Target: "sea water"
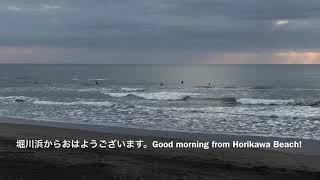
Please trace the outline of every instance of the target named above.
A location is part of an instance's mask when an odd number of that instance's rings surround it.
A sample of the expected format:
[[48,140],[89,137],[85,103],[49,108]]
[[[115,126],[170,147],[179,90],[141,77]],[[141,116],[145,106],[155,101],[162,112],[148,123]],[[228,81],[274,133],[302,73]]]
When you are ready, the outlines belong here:
[[247,135],[320,139],[320,65],[314,65],[22,65],[0,64],[0,116],[45,121],[51,121],[108,126],[114,126],[177,131]]

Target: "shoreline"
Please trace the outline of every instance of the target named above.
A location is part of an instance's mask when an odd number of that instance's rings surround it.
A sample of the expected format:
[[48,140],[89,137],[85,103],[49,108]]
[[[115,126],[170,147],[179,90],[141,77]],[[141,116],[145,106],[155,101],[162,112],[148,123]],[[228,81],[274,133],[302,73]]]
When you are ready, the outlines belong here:
[[[100,149],[18,149],[16,147],[16,139],[121,139],[125,140],[132,139],[143,139],[149,146],[153,140],[159,141],[200,140],[215,138],[214,140],[222,141],[225,139],[236,138],[240,139],[245,137],[237,137],[197,134],[165,132],[159,132],[148,130],[129,130],[124,128],[106,129],[103,127],[104,132],[93,131],[92,127],[85,127],[88,129],[79,129],[78,125],[72,128],[64,127],[55,127],[42,124],[31,124],[35,122],[26,123],[27,120],[19,123],[14,122],[14,119],[6,118],[0,118],[0,171],[5,173],[0,174],[0,179],[45,179],[56,179],[60,178],[67,179],[80,179],[85,176],[94,179],[118,179],[123,176],[127,179],[230,179],[237,177],[244,179],[302,179],[320,179],[320,154],[309,155],[306,148],[303,152],[278,151],[259,149],[212,149],[208,150],[200,149]],[[319,141],[307,141],[307,147],[319,147]],[[46,177],[46,175],[37,174],[38,171],[55,173],[56,177]],[[160,133],[164,133],[167,137],[162,137]],[[56,124],[56,126],[67,125],[65,124]]]

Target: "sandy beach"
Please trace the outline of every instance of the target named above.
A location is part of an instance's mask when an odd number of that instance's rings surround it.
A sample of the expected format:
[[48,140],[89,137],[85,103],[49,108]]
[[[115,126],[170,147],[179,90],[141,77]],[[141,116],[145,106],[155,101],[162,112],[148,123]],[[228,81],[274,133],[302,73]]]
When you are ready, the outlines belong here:
[[[191,136],[196,139],[206,138],[210,139],[214,136],[183,133],[161,132],[154,131],[119,128],[94,127],[85,125],[77,125],[57,123],[48,123],[5,118],[1,118],[0,127],[0,179],[122,179],[271,179],[320,179],[320,157],[317,153],[318,142],[305,141],[305,150],[286,152],[256,149],[212,149],[208,150],[200,149],[158,149],[150,148],[153,141],[166,141],[191,140]],[[59,139],[107,139],[123,140],[134,139],[142,139],[149,147],[145,149],[57,149],[53,148],[47,149],[16,149],[16,139],[48,139],[52,140]],[[232,139],[232,136],[215,135],[213,140]],[[313,152],[307,150],[308,145]],[[241,137],[249,139],[251,137]],[[160,137],[166,135],[168,137]]]

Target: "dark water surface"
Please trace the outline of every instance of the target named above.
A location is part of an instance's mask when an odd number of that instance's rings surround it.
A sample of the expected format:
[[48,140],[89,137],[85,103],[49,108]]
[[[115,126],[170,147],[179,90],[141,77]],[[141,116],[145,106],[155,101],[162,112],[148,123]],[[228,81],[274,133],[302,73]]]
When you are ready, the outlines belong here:
[[[292,137],[312,139],[320,139],[320,65],[5,65],[1,64],[0,69],[0,116],[47,121],[116,126],[179,131],[250,135],[282,137]],[[16,102],[17,98],[25,102]],[[164,85],[160,86],[161,81]]]

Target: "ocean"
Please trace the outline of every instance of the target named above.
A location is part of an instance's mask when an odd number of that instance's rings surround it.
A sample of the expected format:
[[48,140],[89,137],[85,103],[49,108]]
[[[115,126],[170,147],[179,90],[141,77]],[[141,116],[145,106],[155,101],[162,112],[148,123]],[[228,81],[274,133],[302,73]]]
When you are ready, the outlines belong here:
[[154,129],[158,130],[240,135],[283,137],[288,137],[320,140],[320,65],[26,65],[0,64],[0,116],[43,121],[49,121],[108,126],[129,127],[143,129]]

